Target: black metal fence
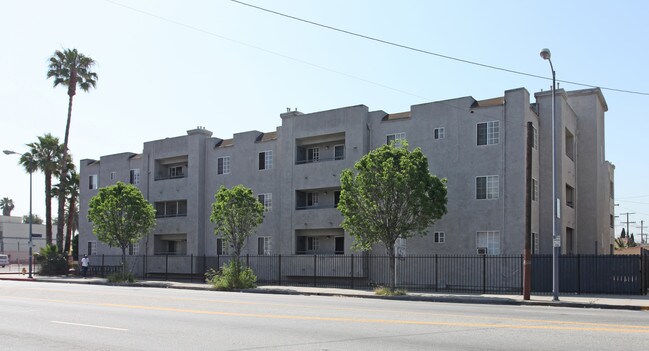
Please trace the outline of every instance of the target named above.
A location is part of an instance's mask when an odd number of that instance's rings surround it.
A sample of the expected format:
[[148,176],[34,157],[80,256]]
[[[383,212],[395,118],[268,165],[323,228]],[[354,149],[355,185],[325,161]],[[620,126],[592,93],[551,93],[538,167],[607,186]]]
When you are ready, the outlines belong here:
[[[400,257],[396,259],[396,286],[412,291],[513,294],[522,294],[523,270],[523,255],[505,256],[474,255],[468,256],[438,255]],[[349,288],[367,288],[389,285],[389,257],[369,255],[246,255],[240,258],[242,263],[252,268],[261,284]],[[649,250],[643,250],[642,255],[565,255],[560,257],[560,280],[559,289],[561,293],[634,294],[646,294],[649,284]],[[150,256],[127,256],[128,271],[141,278],[202,282],[208,269],[217,269],[232,260],[233,256],[154,255]],[[532,262],[532,292],[538,294],[549,294],[552,290],[552,255],[534,255]],[[90,274],[105,276],[121,269],[121,256],[99,255],[91,258]]]

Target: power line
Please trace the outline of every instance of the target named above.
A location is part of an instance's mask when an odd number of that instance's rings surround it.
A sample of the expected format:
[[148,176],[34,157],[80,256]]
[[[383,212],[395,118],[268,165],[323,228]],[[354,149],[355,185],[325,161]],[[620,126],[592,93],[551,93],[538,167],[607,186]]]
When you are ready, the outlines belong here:
[[[552,80],[552,78],[510,69],[505,68],[459,58],[430,51],[366,35],[342,29],[297,17],[254,5],[237,0],[231,0],[232,2],[266,12],[294,20],[335,31],[388,45],[412,51],[442,58],[485,68],[546,80]],[[649,96],[649,92],[643,92],[614,88],[563,80],[555,80],[558,82],[581,86],[625,93]]]

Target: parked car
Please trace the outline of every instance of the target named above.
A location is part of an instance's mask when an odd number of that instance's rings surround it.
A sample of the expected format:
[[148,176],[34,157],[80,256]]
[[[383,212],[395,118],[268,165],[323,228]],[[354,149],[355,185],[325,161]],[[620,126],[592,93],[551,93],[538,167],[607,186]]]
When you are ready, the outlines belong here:
[[8,255],[4,254],[0,254],[0,266],[4,268],[5,266],[10,264]]

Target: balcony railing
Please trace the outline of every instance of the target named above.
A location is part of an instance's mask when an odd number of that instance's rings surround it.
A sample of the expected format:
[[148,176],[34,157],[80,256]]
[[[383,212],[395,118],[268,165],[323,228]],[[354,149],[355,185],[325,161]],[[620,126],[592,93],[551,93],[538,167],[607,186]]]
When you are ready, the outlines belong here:
[[153,179],[156,181],[161,180],[173,179],[182,178],[186,178],[187,176],[187,174],[183,173],[184,174],[179,174],[171,176],[169,175],[161,176],[157,176]]
[[344,160],[344,157],[320,157],[316,159],[308,159],[296,160],[296,165],[301,164],[313,163],[322,162]]
[[337,205],[327,204],[329,205],[306,206],[296,206],[295,210],[300,210],[319,209],[326,209],[337,208]]

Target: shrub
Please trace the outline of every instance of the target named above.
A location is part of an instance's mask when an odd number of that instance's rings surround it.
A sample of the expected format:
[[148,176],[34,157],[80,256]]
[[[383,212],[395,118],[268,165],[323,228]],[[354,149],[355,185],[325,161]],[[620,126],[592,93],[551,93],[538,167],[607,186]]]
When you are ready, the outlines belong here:
[[399,296],[406,295],[407,293],[405,289],[392,289],[388,287],[379,286],[373,290],[376,295],[385,296]]
[[68,274],[68,263],[66,257],[58,252],[56,245],[46,245],[45,247],[41,248],[39,253],[35,255],[36,261],[40,266],[39,274],[44,275],[64,275]]
[[114,273],[107,276],[107,281],[111,283],[132,283],[136,281],[135,277],[132,273],[128,272],[117,272],[119,273]]
[[[215,289],[220,290],[226,290],[239,289],[254,288],[257,278],[252,269],[248,267],[237,266],[234,260],[225,265],[218,271],[211,269],[205,274],[206,278],[206,282],[214,286]],[[239,269],[239,274],[237,274],[237,267]]]

